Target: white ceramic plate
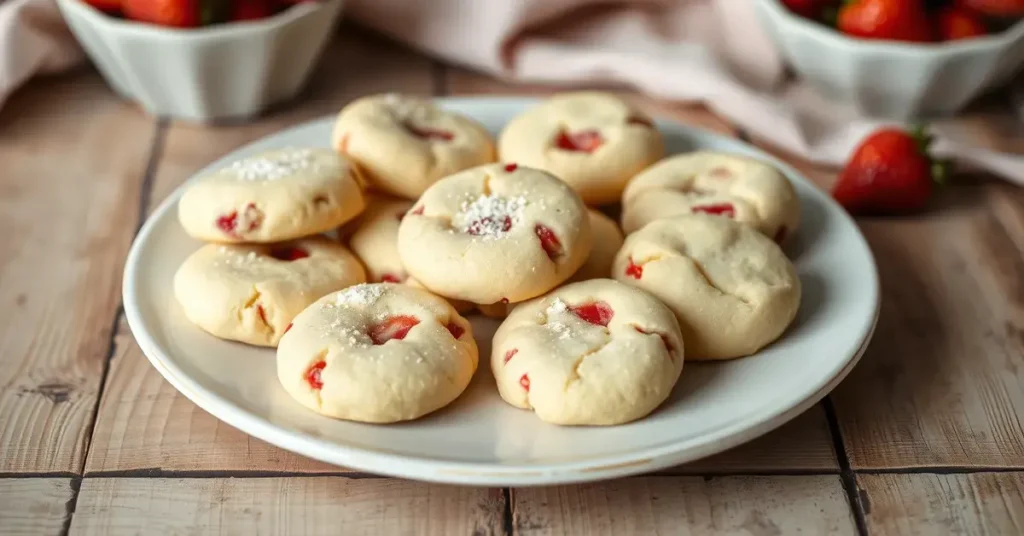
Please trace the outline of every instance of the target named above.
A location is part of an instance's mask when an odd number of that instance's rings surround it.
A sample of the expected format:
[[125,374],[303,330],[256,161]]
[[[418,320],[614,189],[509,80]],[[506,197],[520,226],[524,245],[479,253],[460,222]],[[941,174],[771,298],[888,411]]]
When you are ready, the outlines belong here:
[[[292,400],[277,383],[273,351],[219,340],[197,329],[185,319],[172,295],[172,277],[180,262],[201,244],[187,236],[177,221],[175,209],[181,190],[170,196],[146,222],[131,249],[125,269],[123,293],[127,318],[140,346],[157,370],[176,388],[202,408],[235,427],[275,445],[312,458],[368,472],[438,482],[479,485],[516,486],[581,482],[647,472],[714,454],[761,435],[803,412],[829,392],[852,369],[870,338],[878,312],[879,288],[873,257],[853,221],[833,201],[787,165],[741,142],[672,122],[658,121],[672,153],[701,148],[738,152],[766,159],[783,169],[795,185],[803,205],[801,229],[787,245],[803,283],[803,299],[798,317],[782,339],[754,357],[716,364],[687,363],[671,399],[646,419],[618,427],[560,427],[543,423],[530,412],[512,408],[500,400],[488,366],[489,341],[497,322],[483,318],[473,318],[481,348],[481,366],[468,390],[451,406],[417,421],[395,425],[371,425],[332,420],[311,412]],[[325,118],[270,136],[212,163],[213,168],[257,151],[287,146],[328,146],[333,118]],[[443,106],[477,118],[494,132],[535,100],[522,98],[455,98],[438,100]]]

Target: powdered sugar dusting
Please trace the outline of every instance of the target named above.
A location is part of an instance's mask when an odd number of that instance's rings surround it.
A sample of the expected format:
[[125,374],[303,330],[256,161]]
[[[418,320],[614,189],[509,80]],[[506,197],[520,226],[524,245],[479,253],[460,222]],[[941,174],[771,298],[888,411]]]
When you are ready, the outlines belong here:
[[453,220],[454,227],[459,231],[480,237],[485,240],[499,238],[519,223],[522,218],[522,212],[527,203],[526,197],[507,198],[493,194],[489,195],[481,195],[475,199],[463,203],[460,207],[460,211]]
[[252,157],[237,161],[228,166],[226,170],[239,180],[248,181],[270,181],[289,177],[300,171],[316,167],[313,152],[308,149],[297,149],[295,150],[287,150],[267,155]]
[[569,309],[567,304],[559,298],[556,297],[547,308],[547,315],[554,315],[567,312]]
[[559,322],[552,322],[547,325],[560,339],[567,339],[572,338],[573,334],[571,328],[566,324]]
[[385,286],[382,284],[374,284],[365,283],[352,286],[340,292],[336,297],[335,304],[339,306],[356,305],[370,305],[376,302],[385,292]]

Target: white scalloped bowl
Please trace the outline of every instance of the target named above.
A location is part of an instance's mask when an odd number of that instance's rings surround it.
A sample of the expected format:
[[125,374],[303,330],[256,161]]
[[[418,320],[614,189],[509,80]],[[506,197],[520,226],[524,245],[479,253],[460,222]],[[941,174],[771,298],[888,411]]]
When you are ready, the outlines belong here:
[[899,120],[954,114],[980,95],[1006,82],[1024,66],[1024,20],[998,34],[963,41],[927,44],[867,40],[850,37],[792,13],[777,0],[756,0],[755,5],[765,28],[795,72],[828,96],[852,103],[862,114]]
[[303,2],[265,19],[190,29],[168,28],[110,17],[79,0],[57,0],[60,9],[72,31],[110,86],[124,97],[138,102],[151,114],[195,121],[251,117],[273,104],[292,98],[304,86],[331,34],[343,4],[342,0]]

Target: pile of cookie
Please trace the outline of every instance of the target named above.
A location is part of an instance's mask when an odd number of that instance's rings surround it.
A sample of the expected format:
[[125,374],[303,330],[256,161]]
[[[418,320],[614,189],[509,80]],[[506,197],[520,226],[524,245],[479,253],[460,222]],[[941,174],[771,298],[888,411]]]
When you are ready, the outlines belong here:
[[[666,157],[661,133],[646,114],[612,94],[595,91],[558,94],[508,122],[496,143],[480,123],[426,100],[389,94],[364,97],[343,108],[335,124],[331,147],[274,150],[241,160],[191,181],[179,201],[179,220],[188,234],[207,243],[184,262],[174,278],[175,294],[188,320],[216,337],[277,349],[277,373],[284,389],[303,405],[331,417],[380,424],[415,419],[450,404],[465,390],[478,367],[478,348],[465,315],[474,311],[504,319],[494,336],[490,363],[501,397],[512,406],[531,409],[546,422],[570,425],[613,425],[645,417],[669,397],[686,360],[727,359],[752,355],[782,335],[800,307],[800,280],[778,244],[797,229],[800,205],[791,183],[772,166],[746,156],[700,151]],[[621,202],[621,225],[593,208]]]

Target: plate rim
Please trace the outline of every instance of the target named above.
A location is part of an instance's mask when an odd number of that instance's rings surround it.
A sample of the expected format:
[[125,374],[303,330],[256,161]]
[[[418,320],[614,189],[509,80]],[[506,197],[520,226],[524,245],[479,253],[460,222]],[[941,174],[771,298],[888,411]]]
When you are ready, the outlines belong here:
[[[139,266],[141,253],[151,233],[177,202],[187,184],[206,169],[231,155],[249,150],[267,141],[335,118],[330,113],[266,135],[234,149],[215,159],[177,186],[149,215],[134,238],[127,256],[122,281],[122,301],[127,322],[137,343],[149,362],[180,393],[214,417],[247,434],[294,453],[330,464],[369,473],[438,483],[483,486],[526,486],[580,483],[650,472],[710,456],[754,439],[786,423],[821,400],[839,384],[857,364],[871,341],[880,313],[881,293],[880,280],[874,254],[855,221],[811,181],[787,163],[749,143],[663,116],[655,119],[701,136],[742,146],[777,166],[789,177],[795,177],[817,191],[820,198],[851,225],[863,247],[872,270],[867,276],[874,280],[874,309],[873,316],[857,347],[833,375],[821,381],[817,389],[793,403],[781,404],[720,428],[713,433],[625,454],[607,455],[597,460],[504,466],[488,463],[430,459],[365,449],[357,446],[340,444],[295,431],[283,429],[262,417],[234,404],[189,378],[160,347],[146,328],[135,291],[141,276]],[[540,102],[542,98],[511,95],[491,96],[437,97],[431,100],[443,106],[464,103],[524,106]]]

